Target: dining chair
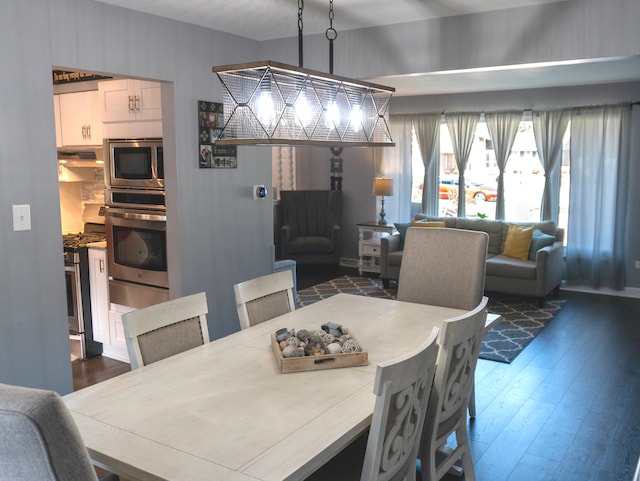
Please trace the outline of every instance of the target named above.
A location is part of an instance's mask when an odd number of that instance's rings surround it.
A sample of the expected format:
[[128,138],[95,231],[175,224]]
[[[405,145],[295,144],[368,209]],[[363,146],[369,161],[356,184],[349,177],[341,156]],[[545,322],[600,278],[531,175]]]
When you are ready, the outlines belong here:
[[[468,310],[473,309],[482,299],[484,292],[486,261],[489,237],[485,232],[458,229],[411,227],[407,230],[403,257],[398,283],[397,300]],[[469,401],[469,413],[472,418],[476,417],[475,387],[471,393]]]
[[487,297],[482,297],[480,303],[472,310],[462,315],[444,322],[438,336],[439,349],[434,380],[419,451],[422,481],[436,481],[440,479],[460,460],[466,481],[475,481],[475,476],[468,438],[466,412],[474,379],[474,373],[479,354],[487,313]]
[[205,292],[179,298],[136,310],[123,314],[122,319],[128,352],[132,369],[136,369],[209,342],[209,336],[206,318],[208,310]]
[[399,275],[397,296],[397,300],[468,310],[475,308],[483,297],[484,289],[486,260],[489,236],[486,232],[458,229],[411,227],[406,232],[404,252]]
[[235,296],[241,329],[245,329],[278,316],[295,310],[295,301],[293,291],[294,284],[292,271],[286,270],[245,281],[234,285]]
[[357,438],[346,448],[306,479],[306,481],[322,481],[329,479],[336,481],[352,481],[358,478],[362,481],[373,481],[394,480],[415,481],[417,455],[431,393],[439,347],[437,343],[438,328],[433,328],[424,342],[411,351],[400,357],[377,366],[373,391],[376,397],[369,431]]
[[58,394],[54,391],[0,384],[0,472],[0,480],[27,480],[50,481],[85,480],[117,481],[119,477],[111,473],[98,478],[80,433],[68,409]]

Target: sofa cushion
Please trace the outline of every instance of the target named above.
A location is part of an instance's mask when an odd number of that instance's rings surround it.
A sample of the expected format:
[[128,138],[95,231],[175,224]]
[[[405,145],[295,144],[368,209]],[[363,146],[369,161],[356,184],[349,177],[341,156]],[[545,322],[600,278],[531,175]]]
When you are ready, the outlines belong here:
[[532,236],[531,244],[529,252],[529,260],[535,261],[537,253],[542,248],[553,245],[556,239],[555,236],[545,234],[545,233],[538,229],[534,228]]
[[519,259],[527,260],[529,256],[529,252],[531,244],[533,229],[533,227],[526,227],[515,224],[510,224],[508,229],[504,247],[502,254],[506,256],[513,257]]
[[400,249],[402,250],[404,247],[404,245],[406,234],[407,229],[411,226],[411,223],[394,223],[394,225],[400,236]]
[[291,240],[287,245],[287,252],[294,254],[321,253],[329,253],[333,252],[334,247],[331,239],[326,237],[312,236],[308,236],[306,237],[297,237]]
[[527,259],[527,260],[518,259],[502,255],[497,255],[487,259],[486,264],[486,275],[491,276],[531,280],[536,280],[536,263]]
[[503,241],[503,222],[494,220],[457,218],[455,227],[458,228],[469,230],[486,232],[489,236],[488,252],[492,254],[498,254],[502,253]]

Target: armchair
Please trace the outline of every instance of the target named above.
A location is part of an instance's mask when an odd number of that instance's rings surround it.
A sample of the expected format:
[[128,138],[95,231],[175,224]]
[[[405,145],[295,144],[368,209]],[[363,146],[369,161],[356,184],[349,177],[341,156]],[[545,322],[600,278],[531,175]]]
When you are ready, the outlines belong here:
[[280,259],[294,259],[299,263],[338,263],[340,258],[341,240],[341,213],[342,191],[309,190],[311,191],[281,191],[281,205],[282,225],[280,229]]

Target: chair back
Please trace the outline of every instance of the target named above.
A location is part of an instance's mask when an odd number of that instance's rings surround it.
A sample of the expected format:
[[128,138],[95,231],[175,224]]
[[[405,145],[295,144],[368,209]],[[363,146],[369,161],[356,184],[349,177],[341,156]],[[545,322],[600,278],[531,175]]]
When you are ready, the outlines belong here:
[[442,228],[410,227],[407,231],[398,283],[397,300],[468,310],[474,309],[482,299],[484,288],[487,250],[489,237],[485,232]]
[[[435,481],[440,479],[458,459],[462,457],[465,475],[465,479],[474,480],[474,476],[466,429],[466,412],[474,380],[474,374],[478,358],[486,320],[488,297],[483,297],[475,309],[458,317],[444,321],[438,336],[439,351],[432,392],[421,441],[420,454],[423,481]],[[436,460],[436,450],[446,444],[448,436],[455,431],[457,446],[448,458],[440,462]]]
[[85,445],[70,413],[59,395],[52,391],[0,384],[0,462],[0,480],[58,481],[77,480],[97,480],[98,478],[89,458]]
[[196,294],[168,301],[126,313],[122,317],[123,325],[131,366],[133,370],[209,342],[209,336],[206,318],[208,310],[205,292]]
[[396,479],[414,481],[416,477],[416,463],[418,448],[432,388],[438,347],[436,340],[438,329],[434,327],[426,340],[416,349],[402,357],[377,366],[374,390],[376,400],[364,460],[361,481],[378,481]]
[[313,236],[318,237],[330,237],[332,226],[341,224],[341,216],[342,192],[330,190],[302,190],[298,191],[281,191],[282,224],[290,227],[290,238]]
[[294,283],[292,270],[287,270],[267,275],[240,283],[234,285],[235,297],[241,330],[281,315],[295,310],[295,301],[293,291]]

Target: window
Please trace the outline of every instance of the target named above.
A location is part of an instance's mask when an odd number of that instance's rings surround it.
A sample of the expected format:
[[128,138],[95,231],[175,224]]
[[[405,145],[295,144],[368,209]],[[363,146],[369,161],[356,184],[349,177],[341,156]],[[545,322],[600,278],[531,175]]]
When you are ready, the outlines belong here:
[[[505,219],[515,221],[539,221],[541,203],[545,180],[543,167],[538,156],[531,120],[522,120],[504,172],[505,199]],[[497,180],[499,173],[492,142],[485,121],[480,121],[477,126],[474,143],[465,174],[466,217],[481,217],[495,219],[497,192]],[[458,171],[453,151],[453,147],[447,126],[443,121],[440,133],[440,151],[439,216],[457,216]],[[414,132],[412,150],[412,209],[411,216],[421,211],[421,204],[424,173],[424,168]],[[570,129],[568,127],[564,139],[560,199],[559,227],[566,227],[568,214],[569,182],[569,145]]]

